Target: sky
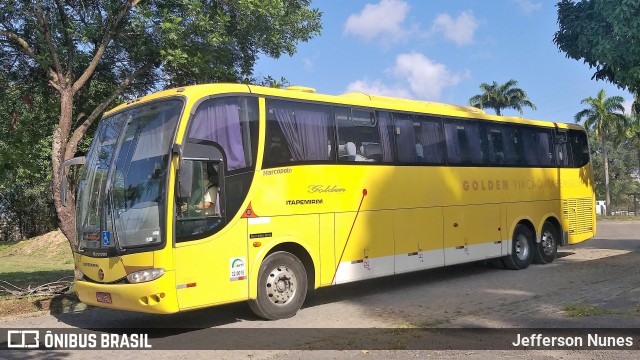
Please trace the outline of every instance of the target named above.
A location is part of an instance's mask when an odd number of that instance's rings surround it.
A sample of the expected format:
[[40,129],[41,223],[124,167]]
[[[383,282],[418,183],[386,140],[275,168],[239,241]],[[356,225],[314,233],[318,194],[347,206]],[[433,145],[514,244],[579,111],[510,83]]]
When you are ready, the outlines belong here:
[[[307,42],[298,44],[298,52],[291,57],[286,55],[278,59],[263,57],[256,63],[255,74],[263,76],[284,77],[293,85],[312,87],[319,93],[337,95],[349,92],[358,92],[461,105],[467,105],[469,98],[480,93],[480,84],[496,82],[502,84],[514,78],[538,109],[524,108],[524,117],[528,118],[561,122],[573,122],[575,114],[588,106],[580,104],[582,99],[596,96],[600,89],[604,89],[607,96],[621,95],[625,100],[625,108],[630,109],[632,95],[608,82],[592,80],[593,70],[583,62],[567,58],[553,43],[553,37],[558,28],[556,1],[542,0],[454,0],[450,1],[418,0],[316,0],[311,4],[322,11],[323,33]],[[517,110],[505,110],[502,115],[520,116]],[[486,109],[487,113],[494,113],[493,109]]]

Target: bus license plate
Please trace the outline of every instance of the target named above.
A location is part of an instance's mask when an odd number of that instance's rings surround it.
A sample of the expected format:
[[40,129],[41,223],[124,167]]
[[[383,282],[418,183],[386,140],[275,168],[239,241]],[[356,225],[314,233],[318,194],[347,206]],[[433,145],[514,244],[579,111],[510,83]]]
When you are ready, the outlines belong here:
[[110,293],[106,292],[96,292],[96,297],[98,302],[103,303],[111,304],[112,303],[112,299]]

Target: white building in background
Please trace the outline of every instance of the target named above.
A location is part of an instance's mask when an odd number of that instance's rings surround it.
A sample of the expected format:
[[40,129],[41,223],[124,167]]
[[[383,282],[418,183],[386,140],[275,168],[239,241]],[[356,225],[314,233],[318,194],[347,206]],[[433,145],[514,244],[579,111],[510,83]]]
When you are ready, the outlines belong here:
[[596,215],[606,215],[606,201],[602,200],[596,200]]

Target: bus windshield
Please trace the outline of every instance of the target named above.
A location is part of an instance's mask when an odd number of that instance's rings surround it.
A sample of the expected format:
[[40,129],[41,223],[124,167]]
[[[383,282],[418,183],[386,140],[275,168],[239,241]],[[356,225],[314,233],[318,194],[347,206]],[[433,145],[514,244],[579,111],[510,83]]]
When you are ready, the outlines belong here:
[[96,136],[88,155],[88,159],[78,192],[77,205],[78,249],[96,249],[123,248],[158,244],[162,242],[161,231],[162,210],[166,201],[166,179],[170,157],[170,147],[173,141],[177,121],[184,105],[181,100],[167,100],[139,106],[104,119],[97,130]]

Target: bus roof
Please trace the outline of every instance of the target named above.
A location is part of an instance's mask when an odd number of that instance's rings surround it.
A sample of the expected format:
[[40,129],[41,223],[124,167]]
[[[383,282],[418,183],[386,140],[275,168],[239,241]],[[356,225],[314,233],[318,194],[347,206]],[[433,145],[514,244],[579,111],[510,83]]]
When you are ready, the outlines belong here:
[[509,117],[487,114],[481,109],[469,106],[464,106],[435,102],[407,99],[353,92],[340,95],[329,95],[316,93],[314,88],[299,86],[291,86],[285,89],[273,88],[254,85],[225,83],[215,83],[180,87],[156,92],[118,106],[108,111],[105,115],[109,115],[132,105],[161,98],[182,95],[188,97],[197,98],[226,93],[232,93],[236,94],[247,93],[269,96],[333,104],[366,107],[371,107],[393,111],[404,111],[429,114],[491,120],[496,121],[520,123],[542,126],[556,126],[564,129],[571,128],[583,129],[579,125],[560,122],[553,122],[540,120],[526,119],[519,117]]

